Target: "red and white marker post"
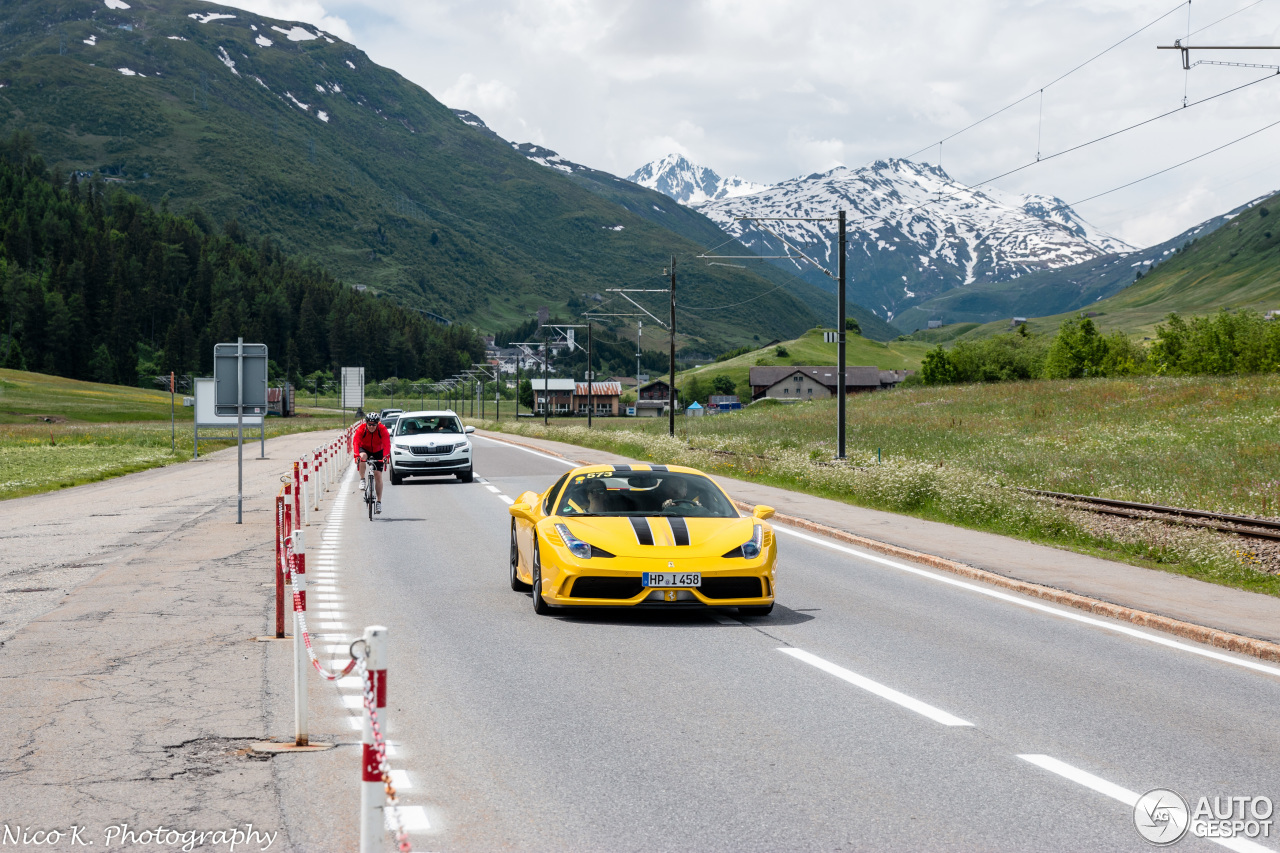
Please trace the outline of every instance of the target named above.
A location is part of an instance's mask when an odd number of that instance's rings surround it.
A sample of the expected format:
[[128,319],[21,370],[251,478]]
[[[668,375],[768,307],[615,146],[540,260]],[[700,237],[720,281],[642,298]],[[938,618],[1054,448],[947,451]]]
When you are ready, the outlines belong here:
[[306,588],[305,559],[305,536],[303,530],[295,530],[292,535],[294,598],[294,680],[295,706],[295,746],[305,746],[309,744],[307,677],[310,662],[305,640]]
[[[363,722],[360,810],[360,853],[372,853],[382,846],[384,835],[384,806],[386,799],[382,768],[385,757],[386,713],[386,653],[387,629],[382,626],[370,626],[365,629],[363,637],[365,652],[362,690],[366,706]],[[373,705],[378,730],[376,739],[374,728],[375,723],[368,706]]]

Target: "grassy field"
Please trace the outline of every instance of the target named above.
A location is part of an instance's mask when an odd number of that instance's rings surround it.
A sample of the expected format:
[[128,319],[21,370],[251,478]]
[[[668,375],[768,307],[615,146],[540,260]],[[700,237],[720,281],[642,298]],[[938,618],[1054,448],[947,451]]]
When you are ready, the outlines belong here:
[[[171,446],[170,397],[164,392],[83,382],[27,372],[0,369],[0,500],[83,484],[191,459],[193,450],[192,409],[184,409],[177,399],[176,450]],[[298,418],[267,420],[266,437],[340,427],[342,418],[334,413],[304,409]],[[234,445],[234,440],[201,441],[202,453]]]
[[[835,401],[752,407],[740,413],[699,419],[678,418],[676,441],[666,438],[666,419],[601,419],[590,434],[576,421],[554,421],[548,437],[605,448],[641,458],[675,460],[729,475],[879,508],[1059,545],[1280,596],[1280,577],[1255,567],[1275,568],[1269,555],[1207,534],[1154,525],[1144,532],[1113,536],[1089,527],[1080,516],[1020,493],[1019,486],[1270,517],[1280,516],[1280,376],[1227,377],[1104,379],[902,389],[850,399],[847,416],[847,464],[829,464],[835,452]],[[502,429],[543,435],[541,423],[502,422]]]
[[[823,328],[814,328],[799,338],[780,344],[789,353],[785,356],[778,356],[773,345],[724,361],[681,372],[677,376],[677,384],[681,386],[695,375],[704,385],[717,375],[728,375],[738,386],[748,380],[750,368],[758,364],[767,365],[835,365],[838,345],[823,343]],[[850,366],[875,366],[881,369],[919,369],[922,359],[931,347],[927,343],[919,341],[893,341],[884,343],[849,334],[846,341],[846,364]]]

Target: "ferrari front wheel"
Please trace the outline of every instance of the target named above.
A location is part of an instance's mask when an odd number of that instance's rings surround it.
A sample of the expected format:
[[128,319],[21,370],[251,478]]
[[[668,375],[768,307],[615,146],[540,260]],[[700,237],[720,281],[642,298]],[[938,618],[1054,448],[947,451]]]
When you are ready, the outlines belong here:
[[519,592],[529,591],[530,586],[519,579],[518,573],[519,555],[516,534],[516,524],[513,518],[511,525],[510,548],[510,583],[512,590]]
[[550,612],[550,608],[541,595],[542,581],[539,544],[535,532],[532,554],[532,596],[534,613],[540,615],[545,615]]

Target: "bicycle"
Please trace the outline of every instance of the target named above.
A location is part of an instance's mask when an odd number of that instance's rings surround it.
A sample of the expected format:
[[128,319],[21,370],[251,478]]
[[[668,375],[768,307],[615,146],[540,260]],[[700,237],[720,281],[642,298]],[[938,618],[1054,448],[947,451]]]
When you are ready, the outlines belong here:
[[367,505],[368,515],[369,520],[373,519],[376,496],[375,470],[380,471],[384,470],[384,461],[369,459],[366,463],[366,474],[364,494],[364,498]]

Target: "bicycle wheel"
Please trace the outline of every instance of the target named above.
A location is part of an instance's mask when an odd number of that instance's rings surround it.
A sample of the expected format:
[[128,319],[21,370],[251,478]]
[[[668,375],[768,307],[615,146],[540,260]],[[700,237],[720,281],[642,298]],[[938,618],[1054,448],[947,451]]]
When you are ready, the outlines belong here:
[[371,467],[367,474],[366,491],[365,495],[369,520],[373,520],[373,514],[375,498],[375,482],[373,473]]

